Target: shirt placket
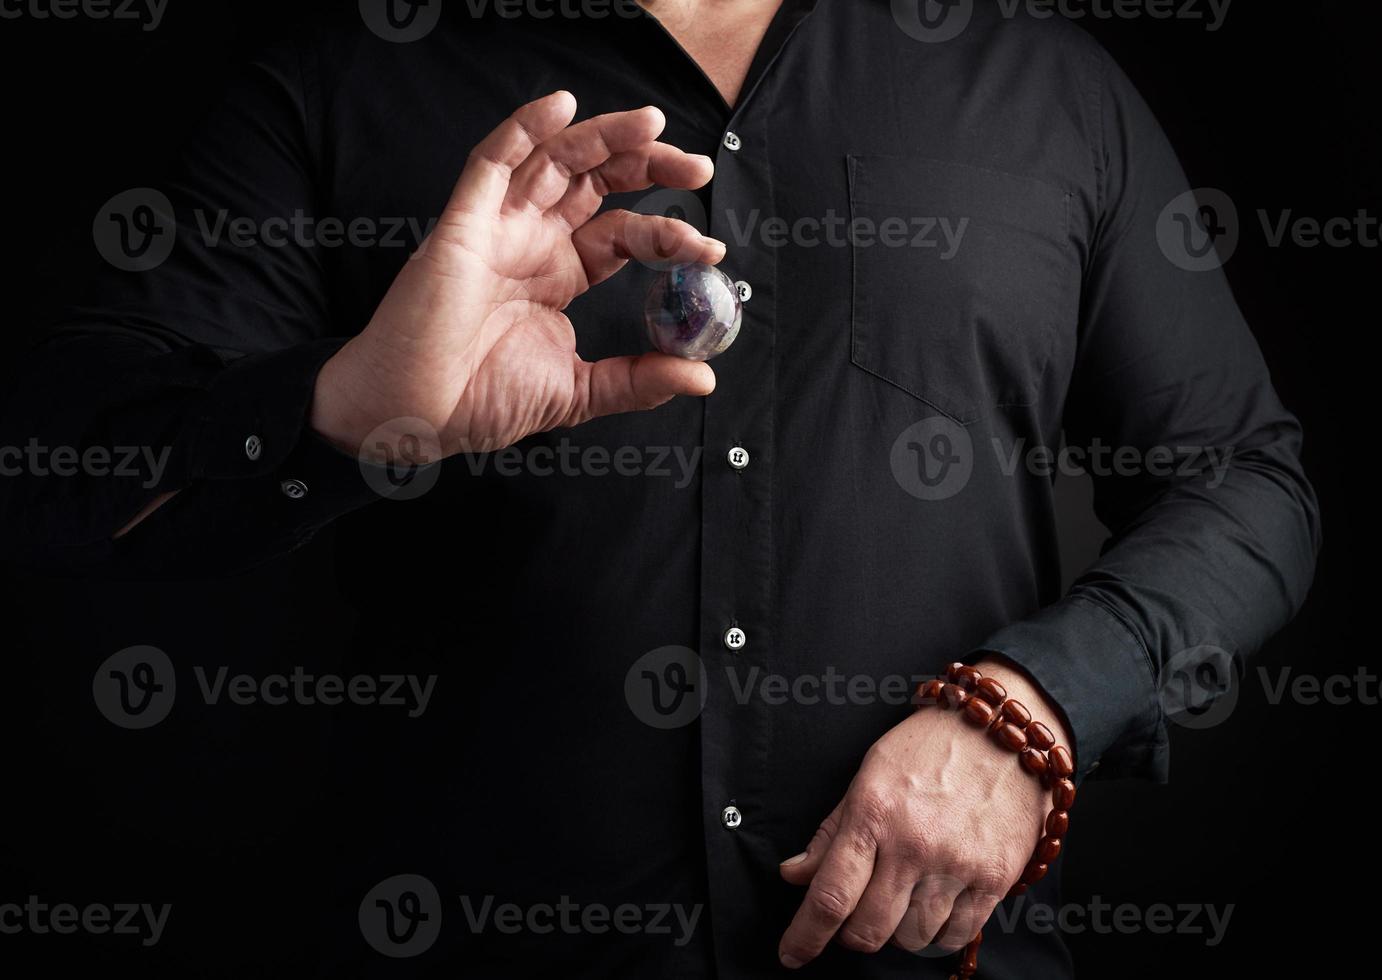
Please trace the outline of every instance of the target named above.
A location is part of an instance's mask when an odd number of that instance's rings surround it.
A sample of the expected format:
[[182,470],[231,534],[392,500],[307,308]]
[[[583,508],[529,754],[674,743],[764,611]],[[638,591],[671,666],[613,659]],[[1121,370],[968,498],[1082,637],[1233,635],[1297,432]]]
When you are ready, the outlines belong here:
[[708,694],[701,719],[703,804],[713,928],[721,977],[735,974],[729,960],[740,960],[747,941],[772,946],[769,938],[736,935],[753,916],[766,869],[774,864],[764,786],[771,734],[769,713],[755,691],[774,664],[772,525],[771,512],[773,491],[777,264],[780,250],[752,233],[772,208],[771,157],[768,141],[769,94],[761,90],[734,112],[721,138],[710,202],[710,234],[728,243],[728,254],[720,267],[735,280],[743,306],[743,325],[734,347],[715,362],[718,389],[704,403],[705,466],[702,483],[701,652],[707,668]]

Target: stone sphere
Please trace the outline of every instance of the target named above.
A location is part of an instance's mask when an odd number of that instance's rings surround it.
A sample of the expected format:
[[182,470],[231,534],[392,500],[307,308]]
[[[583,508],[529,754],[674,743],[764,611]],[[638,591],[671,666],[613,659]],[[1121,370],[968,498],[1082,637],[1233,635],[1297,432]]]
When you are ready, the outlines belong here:
[[716,267],[701,264],[686,264],[659,273],[648,292],[645,303],[645,323],[650,341],[657,350],[667,354],[693,360],[707,361],[727,350],[736,338],[741,326],[742,306],[734,282]]

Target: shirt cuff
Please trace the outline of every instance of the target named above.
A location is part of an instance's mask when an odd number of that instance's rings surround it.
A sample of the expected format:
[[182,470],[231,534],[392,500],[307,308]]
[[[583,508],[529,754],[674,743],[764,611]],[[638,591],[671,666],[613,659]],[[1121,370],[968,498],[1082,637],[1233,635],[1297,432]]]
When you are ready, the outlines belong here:
[[1077,778],[1082,779],[1097,770],[1100,777],[1134,776],[1165,783],[1168,774],[1169,748],[1167,731],[1150,660],[1143,646],[1122,620],[1096,600],[1076,593],[1030,617],[998,630],[965,659],[974,664],[990,653],[998,653],[1022,667],[1066,716],[1077,762]]
[[346,343],[344,338],[335,338],[307,343],[276,352],[246,355],[232,360],[216,374],[185,421],[174,445],[174,459],[183,463],[178,482],[188,484],[203,480],[242,480],[265,476],[282,468],[306,433],[317,376],[325,363]]
[[440,462],[402,468],[375,466],[335,447],[310,428],[310,410],[318,372],[345,341],[336,339],[303,344],[280,352],[242,356],[225,366],[206,387],[181,428],[173,455],[175,463],[164,487],[181,491],[116,544],[127,570],[153,572],[172,564],[186,571],[211,574],[240,571],[297,549],[334,519],[386,497],[406,498],[434,482]]

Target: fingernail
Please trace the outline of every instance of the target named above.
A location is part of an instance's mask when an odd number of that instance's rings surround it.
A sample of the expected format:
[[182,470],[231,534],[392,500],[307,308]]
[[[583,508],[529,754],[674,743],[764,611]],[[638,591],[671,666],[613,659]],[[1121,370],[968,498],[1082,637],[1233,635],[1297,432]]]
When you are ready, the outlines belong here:
[[693,154],[693,157],[706,162],[713,166],[715,161],[710,156],[702,154]]
[[704,241],[721,248],[727,250],[727,244],[720,240],[709,236],[702,236]]
[[787,867],[796,865],[806,860],[807,856],[807,852],[802,852],[780,863],[782,867]]
[[792,969],[798,969],[804,964],[792,956],[784,952],[780,952],[780,961],[785,968]]

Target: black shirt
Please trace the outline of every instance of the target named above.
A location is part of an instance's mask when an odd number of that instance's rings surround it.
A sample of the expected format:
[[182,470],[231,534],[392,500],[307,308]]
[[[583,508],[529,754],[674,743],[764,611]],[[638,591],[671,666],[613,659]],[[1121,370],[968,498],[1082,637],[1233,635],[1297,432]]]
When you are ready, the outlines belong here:
[[[260,58],[191,142],[180,181],[163,187],[178,227],[170,252],[126,234],[130,271],[114,270],[7,384],[0,445],[168,447],[160,475],[9,476],[0,482],[3,547],[10,561],[130,577],[226,573],[273,559],[333,523],[340,587],[358,617],[343,672],[437,674],[431,706],[416,720],[353,716],[339,725],[336,897],[319,930],[332,963],[356,976],[401,969],[362,939],[356,911],[370,889],[398,874],[420,874],[438,891],[440,936],[411,966],[481,976],[777,976],[776,944],[802,894],[776,873],[841,797],[870,743],[908,714],[910,688],[951,660],[997,650],[1024,666],[1068,716],[1081,771],[1165,778],[1168,745],[1158,681],[1178,654],[1207,646],[1245,655],[1281,626],[1304,599],[1318,543],[1316,504],[1299,462],[1300,428],[1277,400],[1257,347],[1197,228],[1170,213],[1189,185],[1149,109],[1094,41],[1061,19],[1010,18],[982,3],[959,34],[906,17],[907,3],[825,1],[782,5],[733,109],[653,18],[615,5],[606,19],[473,17],[467,4],[388,27],[345,18]],[[317,368],[364,323],[449,193],[471,147],[520,104],[560,87],[576,93],[581,117],[654,103],[669,117],[663,140],[715,157],[717,175],[705,191],[614,196],[606,204],[687,216],[730,245],[723,267],[747,296],[740,339],[717,361],[714,395],[527,438],[513,450],[426,467],[387,502],[390,476],[326,446],[305,425]],[[1048,449],[1089,448],[1099,515],[1112,534],[1101,558],[1061,594]],[[633,265],[568,309],[585,359],[640,350],[642,298],[655,272]],[[1059,936],[1019,930],[986,935],[984,977],[1067,977]],[[943,976],[953,963],[887,948],[872,957],[832,947],[815,970],[848,977]],[[506,905],[538,911],[535,926],[501,930],[483,911]],[[159,491],[182,491],[124,539],[111,536]],[[164,228],[161,203],[128,227]],[[1054,903],[1055,874],[1033,892]]]

